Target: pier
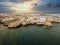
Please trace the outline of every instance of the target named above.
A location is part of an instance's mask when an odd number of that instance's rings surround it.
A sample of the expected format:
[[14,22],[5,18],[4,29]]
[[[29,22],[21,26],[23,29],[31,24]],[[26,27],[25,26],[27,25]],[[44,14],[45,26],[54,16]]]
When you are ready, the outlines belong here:
[[20,26],[21,24],[23,26],[32,24],[33,26],[33,24],[38,25],[51,26],[52,26],[52,23],[55,22],[60,23],[60,16],[55,16],[47,14],[0,14],[0,22],[4,25],[11,28]]

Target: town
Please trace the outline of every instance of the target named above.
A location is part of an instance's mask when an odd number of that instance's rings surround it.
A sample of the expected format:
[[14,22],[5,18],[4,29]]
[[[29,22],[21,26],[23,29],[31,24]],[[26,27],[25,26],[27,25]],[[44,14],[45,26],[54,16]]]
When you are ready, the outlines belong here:
[[0,14],[0,22],[4,25],[11,28],[20,26],[21,24],[23,26],[32,24],[33,26],[33,24],[37,25],[41,25],[48,26],[48,27],[52,26],[52,23],[56,23],[54,22],[60,23],[60,16],[55,16],[47,14]]

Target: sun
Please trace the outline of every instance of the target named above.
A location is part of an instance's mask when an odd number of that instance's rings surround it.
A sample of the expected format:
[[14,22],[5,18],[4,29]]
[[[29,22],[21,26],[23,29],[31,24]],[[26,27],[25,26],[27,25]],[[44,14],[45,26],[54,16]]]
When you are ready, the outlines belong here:
[[17,9],[16,12],[32,12],[33,10],[32,9],[33,7],[31,3],[27,2],[24,3],[19,5],[17,5]]
[[33,1],[29,1],[21,3],[14,5],[16,6],[11,8],[11,9],[18,13],[26,13],[35,12],[37,10],[34,10],[34,4],[35,4],[40,0],[31,0]]

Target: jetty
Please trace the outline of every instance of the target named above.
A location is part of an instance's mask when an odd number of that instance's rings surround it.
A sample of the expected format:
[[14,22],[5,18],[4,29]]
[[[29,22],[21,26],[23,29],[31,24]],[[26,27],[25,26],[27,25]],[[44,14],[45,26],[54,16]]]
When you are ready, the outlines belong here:
[[39,25],[50,26],[48,27],[52,26],[53,21],[54,22],[60,23],[60,16],[55,16],[47,14],[0,14],[0,23],[6,26],[11,28],[21,26],[22,25],[23,26],[33,24],[31,25],[36,24],[34,25]]

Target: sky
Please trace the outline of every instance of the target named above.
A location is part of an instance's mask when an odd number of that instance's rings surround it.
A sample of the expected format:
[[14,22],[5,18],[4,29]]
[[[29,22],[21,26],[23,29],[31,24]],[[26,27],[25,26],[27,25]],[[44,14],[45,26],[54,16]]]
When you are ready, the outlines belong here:
[[[60,11],[60,7],[56,8],[56,10],[54,9],[53,8],[57,6],[55,5],[60,5],[60,0],[37,0],[39,1],[35,0],[0,0],[0,11],[1,9],[0,13],[5,12],[15,12],[15,11],[19,12],[20,8],[21,6],[22,8],[22,4],[25,2],[31,1],[29,4],[34,1],[38,1],[35,3],[38,5],[33,5],[33,8],[39,12],[45,12],[43,11],[48,12],[54,12],[54,10],[57,12],[59,12]],[[49,7],[45,6],[48,4],[51,4],[53,6]],[[30,8],[28,6],[26,8]],[[23,10],[26,12],[25,9]],[[33,4],[35,4],[34,2]],[[24,6],[25,6],[25,5],[24,4]],[[15,9],[15,7],[16,7],[16,8]],[[29,9],[26,9],[27,10]],[[53,10],[52,11],[52,9],[53,9]]]

